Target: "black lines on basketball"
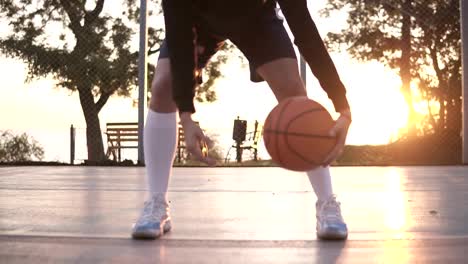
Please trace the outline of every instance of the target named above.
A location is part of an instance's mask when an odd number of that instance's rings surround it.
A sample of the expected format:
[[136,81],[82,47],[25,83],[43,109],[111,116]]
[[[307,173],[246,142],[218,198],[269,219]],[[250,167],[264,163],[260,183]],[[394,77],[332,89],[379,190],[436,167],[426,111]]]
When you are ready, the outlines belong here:
[[308,110],[301,113],[297,115],[286,124],[286,128],[288,129],[291,125],[295,121],[303,116],[313,112],[326,111],[324,108],[314,108],[309,110]]
[[335,138],[328,135],[311,134],[299,133],[289,132],[291,124],[292,124],[300,118],[313,112],[327,112],[326,109],[320,107],[318,108],[314,108],[303,112],[297,115],[287,123],[286,127],[286,131],[288,131],[285,136],[285,141],[286,145],[289,150],[290,151],[301,159],[305,162],[308,163],[313,166],[315,165],[319,165],[319,161],[312,160],[307,157],[303,155],[294,148],[291,145],[289,139],[290,136],[296,136],[312,138],[326,138],[333,139]]
[[318,134],[309,134],[293,132],[282,131],[278,131],[269,129],[267,129],[263,131],[270,133],[268,134],[284,135],[286,134],[290,136],[304,137],[309,138],[335,138],[333,137],[328,135]]
[[[282,122],[282,118],[286,109],[291,103],[291,101],[289,99],[283,106],[282,108],[278,109],[279,112],[276,125],[276,131],[280,130],[280,126]],[[281,150],[279,147],[279,141],[281,138],[282,137],[275,136],[274,138],[276,139],[275,144],[276,142],[276,149],[277,157],[279,164],[279,165],[284,166],[281,156]]]

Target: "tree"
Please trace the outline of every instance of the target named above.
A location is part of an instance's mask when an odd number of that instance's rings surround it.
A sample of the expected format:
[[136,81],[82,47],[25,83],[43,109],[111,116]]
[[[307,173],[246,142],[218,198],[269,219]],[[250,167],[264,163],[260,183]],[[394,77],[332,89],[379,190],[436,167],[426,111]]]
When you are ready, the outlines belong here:
[[431,131],[435,133],[447,128],[447,119],[454,125],[453,129],[460,129],[461,121],[461,75],[459,18],[459,0],[329,0],[322,14],[329,17],[333,11],[345,9],[349,11],[348,27],[337,33],[328,34],[328,45],[335,49],[339,49],[340,44],[344,44],[352,56],[360,60],[379,60],[391,68],[399,70],[402,83],[402,90],[410,110],[410,123],[414,113],[413,100],[410,85],[412,81],[419,82],[418,87],[429,105],[431,100],[436,99],[439,103],[439,115],[432,115],[432,107],[429,107]]
[[44,156],[44,150],[34,138],[30,137],[25,133],[19,135],[15,135],[9,131],[0,131],[0,162],[21,162],[35,160],[42,160]]
[[[129,96],[132,90],[136,88],[137,82],[137,64],[138,52],[132,43],[137,36],[139,7],[137,6],[138,0],[123,0],[124,11],[117,15],[104,12],[104,3],[115,4],[115,1],[96,0],[92,1],[70,0],[2,0],[0,4],[0,19],[8,21],[11,31],[4,37],[0,39],[0,51],[7,56],[20,59],[28,65],[28,81],[39,78],[52,77],[56,80],[56,86],[78,93],[86,124],[86,130],[88,153],[88,161],[103,161],[105,157],[99,119],[98,114],[112,95]],[[219,75],[216,70],[218,60],[214,59],[214,68],[208,71],[209,84],[199,90],[198,99],[210,101],[217,99],[212,89],[215,80]],[[163,28],[150,28],[149,55],[157,53],[162,40]],[[159,1],[152,1],[153,7],[157,14],[161,14]]]
[[419,58],[415,67],[424,70],[415,71],[414,77],[419,81],[419,87],[429,103],[432,100],[438,101],[439,109],[438,113],[434,115],[429,108],[431,132],[442,133],[448,132],[455,135],[459,135],[461,128],[461,55],[460,20],[459,1],[447,0],[445,1],[436,1],[434,5],[428,5],[422,2],[413,11],[415,17],[419,18],[430,17],[430,19],[420,20],[420,29],[421,35],[415,38],[415,52]]

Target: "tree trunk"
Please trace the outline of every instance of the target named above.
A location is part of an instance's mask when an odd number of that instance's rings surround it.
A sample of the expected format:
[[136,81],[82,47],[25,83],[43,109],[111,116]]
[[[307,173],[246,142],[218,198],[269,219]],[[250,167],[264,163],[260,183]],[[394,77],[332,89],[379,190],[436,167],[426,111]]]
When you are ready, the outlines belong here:
[[461,98],[462,94],[461,73],[460,75],[461,69],[461,61],[457,61],[451,72],[448,83],[449,90],[450,106],[452,106],[448,109],[447,118],[447,126],[457,134],[461,134],[462,124],[462,102]]
[[454,99],[450,99],[449,103],[448,101],[447,112],[447,117],[446,119],[447,129],[450,131],[456,132],[459,126],[458,125],[457,115],[456,111],[460,109],[457,109],[458,105],[459,106],[455,100]]
[[402,40],[401,38],[402,45],[401,51],[402,51],[400,63],[400,77],[402,81],[402,91],[406,102],[408,106],[409,112],[408,124],[407,124],[409,135],[412,136],[416,135],[416,126],[414,122],[415,118],[415,112],[413,104],[410,84],[411,82],[411,67],[410,63],[411,55],[411,21],[410,12],[412,8],[412,0],[406,0],[403,4],[403,10],[407,12],[402,12],[403,19],[402,20]]
[[98,116],[99,112],[97,107],[94,101],[94,97],[90,89],[80,89],[79,92],[80,100],[86,123],[87,126],[86,131],[87,144],[88,156],[88,161],[95,162],[100,162],[105,160],[106,158],[104,151],[103,142],[101,131],[99,118]]
[[439,99],[439,106],[440,104],[439,113],[439,131],[437,132],[441,133],[445,130],[446,126],[445,127],[446,123],[445,121],[446,119],[446,112],[445,95],[443,92],[441,96]]

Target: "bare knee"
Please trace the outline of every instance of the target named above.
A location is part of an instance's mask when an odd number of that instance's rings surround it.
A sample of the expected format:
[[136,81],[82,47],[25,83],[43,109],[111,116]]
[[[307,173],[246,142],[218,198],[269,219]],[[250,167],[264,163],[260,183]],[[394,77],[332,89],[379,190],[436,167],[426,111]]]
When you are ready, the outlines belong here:
[[161,59],[158,63],[156,68],[155,75],[151,87],[151,94],[150,107],[153,111],[162,112],[175,112],[177,109],[175,104],[173,100],[172,91],[172,78],[168,59]]
[[275,83],[271,88],[275,95],[278,101],[279,102],[290,97],[299,96],[307,96],[306,90],[302,81],[302,80],[299,75],[295,76],[290,76],[281,81]]
[[295,96],[307,96],[306,90],[303,83],[298,71],[297,60],[290,58],[283,58],[271,62],[261,66],[257,68],[257,72],[266,80],[278,101],[281,101],[287,98]]
[[155,75],[151,88],[151,101],[156,103],[160,103],[162,101],[166,101],[170,99],[172,99],[172,87],[171,78],[169,75],[165,74],[157,74],[159,75]]

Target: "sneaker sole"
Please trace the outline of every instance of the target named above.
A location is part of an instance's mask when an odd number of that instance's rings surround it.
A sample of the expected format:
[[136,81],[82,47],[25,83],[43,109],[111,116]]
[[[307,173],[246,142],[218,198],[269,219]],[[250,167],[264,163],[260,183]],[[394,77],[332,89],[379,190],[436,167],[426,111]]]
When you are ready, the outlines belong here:
[[132,237],[133,239],[142,240],[152,240],[156,239],[160,237],[171,230],[171,225],[170,221],[167,221],[164,225],[162,229],[162,230],[157,231],[153,232],[134,232],[132,233]]
[[322,240],[346,240],[348,236],[348,234],[347,234],[331,233],[323,234],[317,233],[317,237]]

